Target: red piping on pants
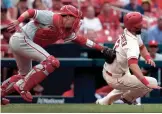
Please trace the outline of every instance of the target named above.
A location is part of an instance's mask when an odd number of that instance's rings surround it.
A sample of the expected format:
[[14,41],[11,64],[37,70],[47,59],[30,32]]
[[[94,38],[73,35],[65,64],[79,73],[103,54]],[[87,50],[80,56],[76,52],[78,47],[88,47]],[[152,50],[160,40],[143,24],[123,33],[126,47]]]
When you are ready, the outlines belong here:
[[47,56],[37,49],[31,45],[26,41],[25,37],[24,35],[24,40],[27,44],[28,45],[37,51],[42,54],[47,58]]

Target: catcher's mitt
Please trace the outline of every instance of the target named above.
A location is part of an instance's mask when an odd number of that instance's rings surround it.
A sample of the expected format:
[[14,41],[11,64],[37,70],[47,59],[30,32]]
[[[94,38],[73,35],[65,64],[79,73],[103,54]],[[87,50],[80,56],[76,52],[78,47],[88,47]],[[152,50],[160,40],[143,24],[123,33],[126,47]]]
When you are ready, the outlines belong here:
[[103,54],[106,62],[110,64],[113,63],[113,62],[116,57],[116,51],[110,48],[105,47],[103,51]]

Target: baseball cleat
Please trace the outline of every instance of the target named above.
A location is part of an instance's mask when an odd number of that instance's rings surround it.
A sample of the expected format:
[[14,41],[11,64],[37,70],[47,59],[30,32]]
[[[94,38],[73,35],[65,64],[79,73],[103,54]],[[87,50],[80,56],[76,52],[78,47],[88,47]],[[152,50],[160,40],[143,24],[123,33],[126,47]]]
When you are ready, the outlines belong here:
[[97,99],[96,102],[96,104],[103,105],[108,105],[103,103],[102,104],[101,100],[102,99]]
[[6,105],[10,103],[10,100],[5,98],[2,98],[1,101],[1,105]]
[[128,101],[124,98],[120,99],[125,103],[129,105],[136,105],[140,106],[141,104],[142,103],[138,103],[136,100],[132,102]]

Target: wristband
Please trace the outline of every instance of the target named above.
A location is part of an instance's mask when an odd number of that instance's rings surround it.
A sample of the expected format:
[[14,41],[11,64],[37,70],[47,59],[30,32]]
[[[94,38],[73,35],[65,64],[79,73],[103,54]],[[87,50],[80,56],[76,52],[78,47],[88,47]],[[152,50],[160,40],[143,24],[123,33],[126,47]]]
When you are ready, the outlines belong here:
[[19,22],[19,23],[23,22],[25,19],[23,16],[21,16],[17,19]]
[[147,86],[149,84],[148,80],[144,77],[141,81],[143,84]]
[[150,55],[146,55],[144,58],[146,59],[144,60],[148,60],[151,59]]

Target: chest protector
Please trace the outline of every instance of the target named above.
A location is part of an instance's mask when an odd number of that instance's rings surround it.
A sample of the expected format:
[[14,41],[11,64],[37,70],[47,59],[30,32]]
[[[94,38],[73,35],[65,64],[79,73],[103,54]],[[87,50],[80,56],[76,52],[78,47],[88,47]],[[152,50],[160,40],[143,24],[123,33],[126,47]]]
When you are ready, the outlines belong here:
[[[44,47],[48,45],[52,44],[61,39],[63,39],[63,40],[69,35],[71,34],[69,33],[67,33],[64,28],[60,27],[63,26],[60,24],[62,24],[61,22],[62,18],[59,14],[55,14],[54,16],[53,14],[53,25],[49,26],[43,28],[39,27],[35,34],[34,38],[34,42],[43,47]],[[36,24],[37,26],[37,23]]]

